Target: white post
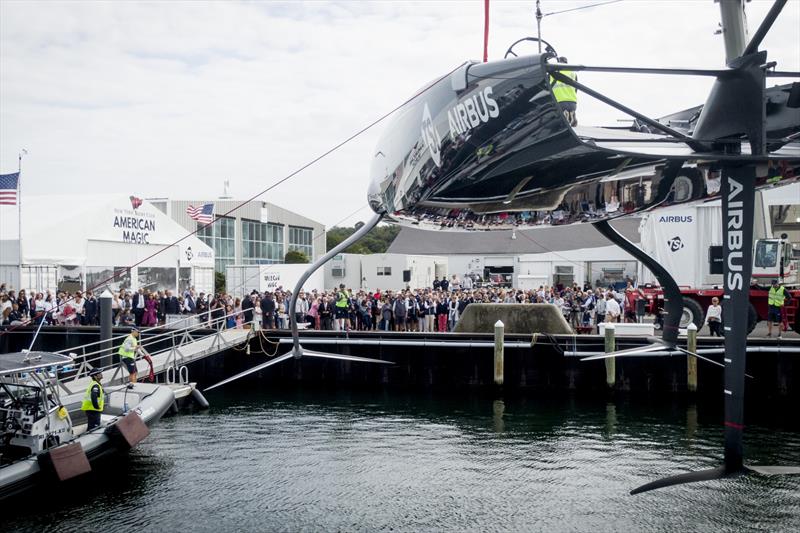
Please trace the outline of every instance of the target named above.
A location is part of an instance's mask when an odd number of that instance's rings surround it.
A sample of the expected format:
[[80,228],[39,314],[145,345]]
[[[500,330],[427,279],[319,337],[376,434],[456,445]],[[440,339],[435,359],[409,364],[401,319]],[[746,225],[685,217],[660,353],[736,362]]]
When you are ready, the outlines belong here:
[[[687,388],[689,392],[696,392],[698,384],[697,359],[694,355],[687,355]],[[698,328],[694,323],[690,323],[687,328],[687,349],[689,352],[696,353]]]
[[504,323],[499,319],[495,324],[494,345],[494,381],[496,385],[503,385],[504,377]]
[[[616,350],[615,333],[615,325],[612,323],[605,323],[605,330],[604,342],[605,346],[605,353],[611,353]],[[616,371],[615,358],[605,358],[606,380],[607,386],[609,389],[613,389],[616,383]]]

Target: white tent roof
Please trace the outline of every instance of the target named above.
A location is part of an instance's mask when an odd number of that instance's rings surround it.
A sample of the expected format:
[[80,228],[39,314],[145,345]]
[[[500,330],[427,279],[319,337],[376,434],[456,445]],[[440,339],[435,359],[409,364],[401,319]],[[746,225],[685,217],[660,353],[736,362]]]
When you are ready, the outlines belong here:
[[[22,246],[23,264],[36,265],[49,265],[123,266],[145,261],[142,266],[175,266],[178,261],[181,267],[193,266],[214,267],[213,250],[193,235],[187,236],[186,230],[147,201],[123,195],[60,195],[56,196],[25,196],[22,215]],[[6,230],[0,229],[0,240],[17,241],[16,226],[12,235],[6,235]]]

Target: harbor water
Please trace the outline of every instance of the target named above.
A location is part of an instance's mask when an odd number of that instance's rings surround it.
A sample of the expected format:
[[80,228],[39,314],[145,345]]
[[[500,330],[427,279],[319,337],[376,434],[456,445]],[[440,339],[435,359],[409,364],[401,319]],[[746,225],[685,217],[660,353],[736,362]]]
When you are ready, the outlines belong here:
[[[189,531],[193,532],[252,531],[800,531],[800,478],[749,476],[675,487],[632,497],[627,491],[657,477],[719,465],[722,454],[721,406],[630,397],[610,401],[566,396],[501,398],[490,395],[443,395],[379,392],[264,391],[232,388],[208,394],[211,410],[164,419],[154,429],[150,437],[125,458],[108,461],[85,479],[65,485],[65,490],[41,489],[3,504],[3,531]],[[791,406],[769,406],[749,409],[745,443],[748,460],[755,464],[800,464],[800,424]]]

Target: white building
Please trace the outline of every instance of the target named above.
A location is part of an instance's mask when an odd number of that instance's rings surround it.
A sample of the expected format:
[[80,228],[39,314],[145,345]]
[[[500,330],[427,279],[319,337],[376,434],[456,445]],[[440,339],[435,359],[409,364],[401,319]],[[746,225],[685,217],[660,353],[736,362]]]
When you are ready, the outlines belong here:
[[[249,294],[254,290],[260,292],[281,290],[286,291],[293,291],[297,282],[311,265],[305,264],[270,264],[268,265],[228,265],[226,269],[226,289],[228,293],[238,297]],[[306,293],[315,290],[321,292],[325,290],[324,275],[322,269],[318,269],[307,279],[302,288]]]
[[325,280],[326,288],[332,288],[343,284],[349,288],[362,288],[372,290],[397,290],[406,288],[431,287],[436,276],[441,278],[447,274],[447,257],[428,255],[385,253],[365,255],[355,254],[339,254],[325,265]]
[[59,196],[25,196],[22,214],[21,247],[16,220],[18,208],[4,205],[0,218],[0,279],[17,288],[39,291],[60,289],[71,290],[109,287],[116,291],[120,288],[181,291],[192,285],[199,291],[208,292],[213,290],[214,251],[195,236],[187,236],[187,231],[146,200],[124,195],[63,195]]
[[[543,285],[570,285],[574,282],[606,285],[637,278],[638,262],[587,224],[528,230],[485,232],[431,232],[408,228],[402,230],[388,250],[391,254],[434,254],[446,258],[448,279],[454,274],[461,278],[468,275],[485,284],[533,288]],[[640,241],[639,230],[640,218],[615,220],[612,225],[635,244]]]
[[[326,232],[323,224],[270,203],[261,201],[244,202],[228,198],[218,199],[181,200],[151,197],[150,202],[165,214],[179,224],[188,232],[197,231],[197,236],[215,251],[215,269],[224,274],[228,265],[283,264],[286,253],[291,250],[303,252],[312,262],[325,254],[326,248]],[[193,220],[186,212],[188,205],[198,207],[213,203],[214,225],[207,225]]]

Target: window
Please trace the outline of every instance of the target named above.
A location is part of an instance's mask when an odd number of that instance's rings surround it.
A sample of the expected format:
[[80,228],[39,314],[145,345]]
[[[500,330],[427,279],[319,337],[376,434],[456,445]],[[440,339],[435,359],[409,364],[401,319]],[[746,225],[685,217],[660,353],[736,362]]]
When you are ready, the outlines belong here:
[[167,214],[167,202],[165,201],[160,201],[150,200],[150,203],[164,214]]
[[215,270],[224,273],[227,265],[234,264],[235,260],[235,223],[234,219],[225,217],[217,217],[215,223],[203,227],[203,224],[198,223],[198,228],[197,237],[213,249],[215,254]]
[[94,287],[94,293],[99,296],[107,288],[113,293],[118,293],[123,289],[129,289],[131,285],[131,270],[126,267],[86,267],[86,288]]
[[313,261],[313,230],[309,228],[294,227],[290,226],[289,229],[289,234],[288,249],[304,253],[309,259]]
[[574,281],[573,268],[572,266],[555,266],[555,273],[554,277],[553,284],[558,287],[571,287]]
[[333,267],[332,270],[332,276],[335,277],[345,277],[345,268],[343,267]]
[[55,290],[57,286],[57,267],[53,266],[30,266],[26,265],[22,267],[22,277],[20,286],[27,289],[29,293],[32,292],[43,292],[48,289]]
[[754,266],[761,268],[768,268],[775,267],[777,264],[779,256],[779,241],[758,240],[756,246]]
[[137,275],[138,287],[153,292],[170,290],[175,292],[176,286],[176,275],[177,273],[175,268],[145,267],[139,267]]
[[283,226],[276,224],[264,223],[248,220],[242,220],[242,264],[270,264],[283,262]]
[[379,267],[381,266],[377,267],[377,275],[380,276],[391,276],[392,274],[391,267]]

